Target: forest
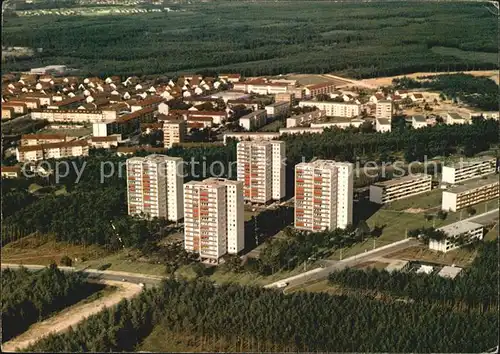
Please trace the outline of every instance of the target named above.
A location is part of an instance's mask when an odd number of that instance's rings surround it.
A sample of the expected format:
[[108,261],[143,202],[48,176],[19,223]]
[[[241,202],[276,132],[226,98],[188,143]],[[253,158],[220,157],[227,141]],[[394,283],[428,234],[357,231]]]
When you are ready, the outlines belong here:
[[406,77],[393,79],[393,84],[396,89],[408,89],[423,88],[429,90],[440,91],[447,98],[454,100],[462,101],[472,107],[483,110],[497,111],[499,106],[499,86],[491,79],[484,77],[476,77],[472,75],[464,74],[455,74],[451,75],[440,75],[425,77],[419,77],[417,80]]
[[[401,74],[422,71],[447,71],[493,69],[499,67],[495,56],[498,52],[497,19],[482,4],[466,3],[419,2],[336,3],[332,2],[222,2],[179,4],[180,11],[124,16],[62,16],[5,17],[2,44],[8,46],[23,46],[43,49],[30,58],[9,60],[2,65],[2,71],[18,71],[40,66],[61,63],[80,70],[81,75],[99,76],[122,75],[172,75],[184,72],[222,71],[238,72],[246,76],[285,74],[290,72],[311,73],[323,73],[334,72],[358,78]],[[446,48],[444,52],[434,48]]]
[[397,271],[390,273],[384,270],[372,269],[368,271],[352,268],[348,268],[338,272],[331,273],[328,280],[332,284],[339,284],[349,288],[380,291],[397,296],[405,296],[417,301],[430,302],[428,303],[438,302],[458,308],[473,308],[478,309],[482,312],[493,311],[498,308],[498,281],[500,274],[498,268],[498,246],[496,242],[486,242],[481,247],[480,254],[474,261],[471,267],[465,270],[455,279],[444,278],[440,276]]
[[[77,165],[79,170],[85,166],[81,179],[76,183],[76,175],[73,169],[59,183],[65,186],[69,194],[56,196],[52,194],[39,197],[26,191],[30,183],[38,183],[44,186],[54,184],[54,179],[3,180],[2,192],[4,219],[2,225],[2,243],[25,236],[35,231],[55,234],[59,240],[87,244],[95,243],[113,248],[119,247],[118,234],[126,246],[140,245],[159,229],[158,221],[152,223],[127,216],[125,171],[124,166],[125,157],[119,157],[111,153],[97,150],[88,157],[66,160]],[[360,133],[354,130],[331,129],[320,135],[306,135],[284,136],[287,148],[287,179],[293,181],[293,167],[304,158],[308,160],[314,157],[354,162],[360,157],[362,163],[369,160],[389,162],[398,159],[397,152],[403,152],[407,161],[423,160],[426,155],[429,159],[435,156],[447,156],[452,153],[461,153],[469,156],[488,149],[498,141],[499,127],[495,120],[477,119],[470,125],[441,125],[412,131],[408,130],[385,133]],[[193,171],[188,167],[186,182],[192,179],[202,179],[209,177],[203,171],[203,160],[208,167],[213,161],[220,161],[226,166],[237,159],[234,142],[225,146],[185,147],[175,147],[167,151],[168,155],[181,157],[186,161],[198,161]],[[101,165],[105,162],[113,163],[116,173],[101,182]],[[230,176],[228,167],[222,176],[236,179],[235,163]],[[262,230],[264,235],[272,232],[273,225],[267,225],[268,230]],[[143,151],[136,153],[142,156],[148,154]],[[258,223],[264,227],[265,220]],[[214,168],[215,173],[223,172]],[[293,182],[288,185],[293,189]]]
[[32,324],[47,318],[53,313],[73,304],[85,298],[102,287],[103,285],[87,283],[79,273],[65,273],[58,269],[54,264],[38,272],[30,272],[26,269],[15,270],[7,269],[1,271],[2,297],[2,342],[5,342],[23,332]]
[[[235,351],[279,352],[283,351],[386,352],[473,352],[496,345],[497,341],[498,316],[495,312],[451,311],[446,307],[420,302],[409,305],[401,303],[387,303],[356,296],[333,296],[323,293],[313,293],[299,292],[285,295],[279,291],[231,284],[216,286],[204,280],[190,282],[184,281],[165,280],[160,287],[146,290],[130,301],[124,300],[118,305],[91,317],[70,332],[49,336],[30,347],[26,351],[46,352],[97,351],[101,352],[118,351],[133,351],[151,332],[154,326],[178,333],[189,333],[205,351],[217,351],[215,344],[222,338]],[[159,339],[160,344],[168,347],[168,343]],[[159,348],[148,348],[153,351]]]

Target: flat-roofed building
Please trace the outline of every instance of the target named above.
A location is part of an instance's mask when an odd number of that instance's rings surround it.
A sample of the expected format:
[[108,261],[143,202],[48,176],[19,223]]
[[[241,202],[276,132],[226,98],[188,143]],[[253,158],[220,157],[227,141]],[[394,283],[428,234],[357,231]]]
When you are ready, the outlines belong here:
[[442,198],[442,210],[455,212],[455,211],[486,201],[500,197],[499,196],[499,184],[498,175],[494,174],[488,178],[475,180],[463,185],[459,186],[443,191]]
[[256,203],[266,203],[272,200],[281,200],[285,195],[285,167],[284,163],[285,155],[285,142],[276,140],[270,141],[245,141],[237,143],[237,180],[243,182],[243,187],[244,199]]
[[416,175],[411,175],[382,182],[378,182],[370,186],[370,201],[379,204],[389,203],[393,201],[406,198],[432,190],[432,176],[427,174],[418,174]]
[[87,141],[83,140],[72,140],[74,141],[69,141],[46,144],[38,145],[31,145],[19,146],[16,151],[16,157],[19,162],[23,162],[43,160],[54,158],[55,159],[82,156],[89,156],[89,145]]
[[359,128],[365,121],[364,119],[356,118],[352,119],[348,118],[334,118],[332,119],[327,120],[329,121],[315,123],[311,123],[310,128],[330,128],[334,127],[342,129],[345,129],[351,127]]
[[132,157],[126,161],[127,172],[128,212],[129,215],[143,215],[147,218],[157,217],[176,222],[183,218],[183,191],[182,187],[183,179],[183,158],[152,154],[145,157]]
[[202,181],[190,181],[184,185],[184,241],[185,249],[189,252],[199,254],[201,261],[217,262],[225,253],[236,254],[244,249],[244,213],[243,182],[216,178],[209,178]]
[[239,119],[239,125],[245,129],[249,131],[252,130],[257,129],[265,125],[267,121],[267,111],[265,110],[258,110],[253,112],[252,112],[240,118]]
[[445,266],[436,274],[439,276],[446,278],[454,279],[455,278],[461,273],[462,269],[463,268],[452,266]]
[[450,165],[446,165],[442,167],[442,182],[452,184],[457,184],[467,180],[479,177],[493,173],[497,170],[497,158],[490,156],[482,157],[464,161],[462,159],[461,161]]
[[389,119],[383,118],[380,118],[376,119],[375,129],[376,131],[381,133],[390,132],[391,130],[391,122]]
[[405,271],[409,269],[411,264],[409,261],[405,260],[398,260],[400,259],[392,261],[388,266],[386,266],[385,270],[390,273],[397,271],[401,272]]
[[284,117],[288,114],[290,110],[290,106],[289,102],[278,101],[269,105],[265,106],[266,114],[267,112],[267,117],[272,118],[279,118]]
[[99,137],[92,137],[89,141],[90,146],[94,148],[98,148],[109,149],[117,147],[121,141],[121,135],[119,134],[114,134],[114,135]]
[[361,113],[361,104],[354,103],[350,102],[345,103],[339,102],[317,101],[302,101],[298,103],[300,107],[316,107],[320,110],[324,110],[327,116],[338,117],[346,117],[351,118],[359,116]]
[[313,98],[318,95],[323,94],[327,95],[331,93],[335,92],[335,84],[332,82],[326,82],[322,83],[308,85],[304,90],[305,92],[305,96]]
[[288,102],[289,105],[294,105],[295,103],[295,94],[293,93],[277,93],[275,96],[275,101],[278,102]]
[[314,128],[310,127],[293,127],[291,128],[280,128],[279,131],[279,135],[281,136],[286,134],[290,135],[303,134],[322,134],[325,128],[323,127]]
[[318,231],[327,229],[332,230],[336,228],[343,228],[352,223],[353,197],[353,164],[344,162],[337,162],[329,160],[318,160],[308,163],[304,162],[300,163],[295,166],[295,217],[294,228],[311,231]]
[[462,244],[464,245],[474,241],[476,239],[482,240],[483,238],[484,226],[478,223],[471,222],[471,221],[464,220],[440,228],[437,230],[443,231],[447,236],[445,239],[437,241],[431,239],[429,242],[429,249],[439,251],[445,253],[460,247],[458,244],[453,241],[453,239],[462,238],[466,239]]
[[311,123],[315,120],[320,118],[326,116],[326,112],[324,111],[318,110],[314,110],[314,111],[292,116],[286,119],[286,128],[291,128],[299,126],[303,124]]

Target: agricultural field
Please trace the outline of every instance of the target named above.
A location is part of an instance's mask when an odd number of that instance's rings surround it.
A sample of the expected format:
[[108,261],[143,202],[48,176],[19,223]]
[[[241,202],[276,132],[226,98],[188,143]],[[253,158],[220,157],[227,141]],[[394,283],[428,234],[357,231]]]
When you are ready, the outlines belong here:
[[[146,75],[220,71],[240,72],[246,76],[303,73],[322,74],[332,72],[358,78],[395,75],[420,71],[443,71],[497,69],[497,64],[494,59],[498,50],[497,19],[480,3],[406,2],[344,3],[322,2],[219,2],[185,4],[177,6],[181,11],[150,13],[138,13],[133,15],[65,16],[56,15],[9,17],[4,18],[3,45],[44,49],[30,58],[6,61],[3,70],[15,71],[48,64],[61,63],[80,69],[81,75]],[[30,27],[38,31],[26,31]],[[55,41],[54,33],[59,33]]]

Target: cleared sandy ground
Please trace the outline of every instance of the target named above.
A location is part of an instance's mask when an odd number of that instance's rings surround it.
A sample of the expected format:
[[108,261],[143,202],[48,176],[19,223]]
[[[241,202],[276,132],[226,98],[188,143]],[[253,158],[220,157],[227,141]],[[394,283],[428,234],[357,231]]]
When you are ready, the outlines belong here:
[[77,324],[86,318],[101,311],[106,307],[110,307],[116,304],[125,298],[131,298],[141,292],[142,288],[137,284],[106,280],[99,282],[118,288],[108,296],[96,300],[92,302],[73,306],[44,321],[32,325],[27,331],[20,335],[3,344],[2,349],[3,352],[13,352],[16,350],[22,350],[51,333],[57,333],[62,332]]
[[448,74],[459,73],[463,73],[470,74],[476,76],[484,76],[489,77],[494,80],[498,85],[499,81],[499,70],[490,70],[488,71],[473,71],[451,72],[421,72],[403,75],[394,76],[360,80],[360,82],[369,85],[377,87],[391,85],[394,78],[406,77],[415,78],[421,76],[426,76]]

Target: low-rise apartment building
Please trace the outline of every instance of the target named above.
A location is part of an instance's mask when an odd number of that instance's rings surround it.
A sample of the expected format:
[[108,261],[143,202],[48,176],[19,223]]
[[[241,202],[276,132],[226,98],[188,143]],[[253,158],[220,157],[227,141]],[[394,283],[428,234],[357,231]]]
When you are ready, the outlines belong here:
[[118,146],[121,141],[121,135],[119,134],[115,134],[113,135],[101,137],[93,137],[89,139],[89,143],[92,148],[100,148],[109,149],[118,147]]
[[393,201],[406,198],[432,190],[432,176],[427,174],[418,174],[416,175],[411,175],[376,183],[370,186],[370,195],[369,197],[370,201],[379,204],[389,203]]
[[72,138],[62,134],[25,134],[21,136],[20,144],[21,146],[49,144],[53,143],[64,142],[72,140]]
[[244,213],[243,182],[216,178],[209,178],[202,181],[190,181],[184,185],[184,239],[185,249],[189,252],[199,254],[201,261],[217,262],[225,253],[236,254],[244,249]]
[[381,133],[390,132],[392,129],[391,125],[391,121],[388,119],[382,118],[378,118],[380,119],[376,119],[375,129],[376,131]]
[[313,122],[313,121],[322,117],[326,116],[326,112],[321,110],[313,110],[315,111],[305,113],[298,115],[293,116],[286,119],[286,128],[291,128],[299,126],[305,124]]
[[494,173],[498,169],[497,164],[497,158],[490,156],[486,156],[482,157],[463,161],[464,160],[442,167],[442,182],[452,184],[457,184],[465,181],[471,179]]
[[326,82],[324,83],[320,83],[307,86],[304,90],[305,92],[305,96],[312,98],[316,97],[317,95],[324,94],[328,95],[329,94],[335,92],[335,86],[333,82]]
[[455,211],[489,200],[494,199],[499,197],[499,184],[498,175],[495,174],[485,179],[479,179],[460,186],[455,187],[448,190],[443,191],[442,198],[442,210],[455,212]]
[[272,118],[278,118],[287,116],[290,110],[290,106],[289,102],[276,102],[269,105],[265,106],[266,114],[267,112],[267,117]]
[[340,102],[316,101],[302,101],[298,103],[300,107],[316,107],[320,110],[324,110],[327,116],[340,117],[344,117],[351,118],[359,116],[361,113],[361,104],[354,103],[350,102],[344,103]]
[[265,125],[267,121],[267,114],[266,110],[258,110],[253,112],[252,112],[240,118],[239,119],[239,125],[248,131],[257,129]]
[[270,141],[245,141],[237,143],[237,180],[243,182],[243,189],[244,199],[251,202],[265,204],[272,200],[281,200],[285,195],[285,142],[276,140]]
[[73,140],[73,141],[53,143],[40,145],[27,145],[18,147],[16,151],[16,157],[19,162],[24,162],[44,160],[53,158],[55,159],[82,156],[89,156],[89,145],[87,141],[81,140]]
[[460,237],[466,239],[464,244],[468,244],[476,239],[482,240],[483,238],[484,226],[480,224],[464,220],[440,228],[437,230],[443,231],[447,236],[447,238],[439,241],[430,239],[429,244],[429,249],[445,253],[458,248],[461,247],[452,240]]
[[182,189],[183,177],[183,158],[152,154],[145,157],[133,157],[126,160],[127,176],[128,215],[142,215],[147,218],[157,217],[176,222],[183,218],[183,193]]
[[300,134],[322,134],[325,128],[321,127],[316,128],[306,127],[294,127],[292,128],[280,128],[279,131],[280,136],[287,134],[291,135]]
[[327,229],[332,230],[336,228],[343,228],[352,223],[353,199],[353,164],[344,162],[338,162],[327,160],[318,160],[308,163],[303,162],[296,165],[295,170],[295,217],[294,226],[298,229],[312,231],[319,231]]
[[275,101],[278,102],[286,102],[290,105],[294,105],[295,103],[295,94],[290,92],[291,93],[279,93],[275,95]]
[[313,123],[310,124],[310,128],[330,128],[334,127],[342,129],[347,129],[345,128],[352,127],[359,128],[365,121],[364,119],[360,119],[354,118],[355,119],[343,118],[335,118],[325,122]]

